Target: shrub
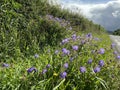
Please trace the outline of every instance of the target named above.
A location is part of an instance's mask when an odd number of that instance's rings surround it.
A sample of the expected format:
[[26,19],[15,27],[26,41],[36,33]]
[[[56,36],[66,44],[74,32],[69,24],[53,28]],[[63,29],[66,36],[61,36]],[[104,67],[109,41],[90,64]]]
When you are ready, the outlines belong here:
[[120,29],[118,29],[114,31],[113,34],[114,35],[119,35],[120,37]]

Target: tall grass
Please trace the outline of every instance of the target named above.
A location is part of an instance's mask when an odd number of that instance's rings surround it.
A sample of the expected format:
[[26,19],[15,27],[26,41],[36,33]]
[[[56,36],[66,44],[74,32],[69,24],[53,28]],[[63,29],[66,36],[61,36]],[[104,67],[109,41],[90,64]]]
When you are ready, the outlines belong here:
[[22,89],[29,90],[120,90],[119,75],[119,69],[120,65],[117,61],[120,57],[119,55],[113,48],[115,45],[110,42],[109,36],[105,33],[104,29],[99,25],[94,24],[82,16],[73,13],[66,10],[62,10],[59,6],[50,4],[45,0],[1,0],[0,5],[1,9],[0,10],[0,51],[0,90],[24,90]]

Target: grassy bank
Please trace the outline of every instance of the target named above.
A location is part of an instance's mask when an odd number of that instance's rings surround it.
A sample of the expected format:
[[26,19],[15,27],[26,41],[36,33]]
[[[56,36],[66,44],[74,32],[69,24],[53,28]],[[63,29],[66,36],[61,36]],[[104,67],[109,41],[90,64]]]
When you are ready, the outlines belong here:
[[0,57],[1,61],[0,62],[0,89],[3,90],[24,90],[22,89],[29,90],[106,90],[115,90],[120,89],[119,77],[120,73],[119,70],[120,66],[116,60],[120,58],[120,56],[112,49],[115,45],[111,43],[109,37],[103,28],[99,25],[93,23],[82,16],[74,13],[72,13],[67,10],[63,10],[57,5],[51,5],[45,0],[32,0],[34,1],[26,0],[1,0],[0,3],[0,35]]

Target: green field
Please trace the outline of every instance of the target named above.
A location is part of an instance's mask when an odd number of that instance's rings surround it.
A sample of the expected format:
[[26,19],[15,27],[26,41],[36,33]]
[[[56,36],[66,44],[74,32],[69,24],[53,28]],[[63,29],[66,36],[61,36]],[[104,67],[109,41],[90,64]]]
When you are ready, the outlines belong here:
[[0,90],[120,90],[120,66],[117,60],[120,60],[120,55],[113,49],[115,45],[111,42],[109,37],[107,33],[104,28],[99,25],[95,24],[87,19],[83,16],[69,11],[61,9],[59,5],[49,4],[47,0],[0,0]]

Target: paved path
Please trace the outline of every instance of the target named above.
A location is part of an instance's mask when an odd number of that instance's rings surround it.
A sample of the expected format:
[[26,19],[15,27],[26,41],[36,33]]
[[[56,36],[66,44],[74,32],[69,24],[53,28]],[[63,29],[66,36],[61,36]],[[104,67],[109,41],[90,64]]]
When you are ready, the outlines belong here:
[[109,35],[112,41],[112,42],[116,44],[116,49],[120,54],[120,36],[110,35]]

